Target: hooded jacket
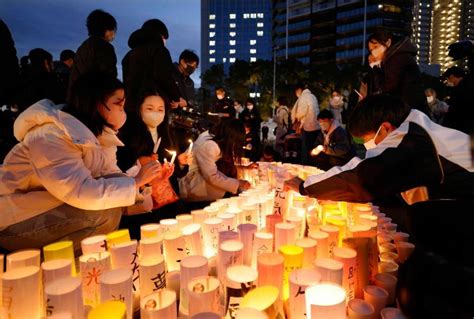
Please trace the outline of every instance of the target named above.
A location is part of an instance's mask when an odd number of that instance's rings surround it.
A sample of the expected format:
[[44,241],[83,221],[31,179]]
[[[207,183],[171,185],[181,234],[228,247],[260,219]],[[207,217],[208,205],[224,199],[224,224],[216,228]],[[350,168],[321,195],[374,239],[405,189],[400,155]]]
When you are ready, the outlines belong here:
[[128,44],[131,49],[125,56],[122,61],[124,85],[126,89],[127,103],[136,103],[141,90],[145,88],[155,88],[172,101],[179,101],[180,95],[178,87],[173,79],[174,66],[169,51],[164,45],[161,35],[155,30],[147,28],[141,28],[132,33],[128,40]]
[[367,202],[399,193],[405,193],[416,188],[425,187],[428,199],[469,199],[474,197],[474,171],[471,160],[469,136],[459,131],[447,128],[434,123],[424,113],[413,109],[403,123],[374,148],[367,151],[366,159],[362,160],[356,157],[342,167],[335,167],[322,174],[311,176],[300,186],[300,193],[321,199],[326,200],[358,202]]
[[[109,147],[103,148],[92,132],[81,122],[69,114],[62,111],[49,100],[41,100],[20,114],[14,125],[14,134],[19,142],[9,153],[0,168],[0,229],[34,217],[65,203],[83,210],[99,210],[134,205],[136,190],[134,178],[122,176],[114,158],[106,150],[119,142],[107,143]],[[116,175],[120,173],[119,177],[103,178],[108,175]]]

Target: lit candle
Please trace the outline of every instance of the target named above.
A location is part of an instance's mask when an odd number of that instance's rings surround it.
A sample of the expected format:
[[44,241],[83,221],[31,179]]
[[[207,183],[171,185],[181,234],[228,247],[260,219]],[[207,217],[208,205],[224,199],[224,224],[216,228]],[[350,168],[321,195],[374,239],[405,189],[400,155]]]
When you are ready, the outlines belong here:
[[282,245],[278,250],[281,255],[283,255],[284,259],[283,287],[282,296],[284,301],[288,300],[289,296],[289,276],[292,271],[296,269],[300,269],[302,267],[303,259],[303,254],[304,250],[300,247],[292,245]]
[[188,149],[187,153],[189,154],[187,155],[191,155],[192,154],[193,142],[190,138],[189,140],[189,144],[190,142]]
[[[210,276],[202,276],[200,277],[196,277],[191,280],[186,287],[189,299],[189,318],[194,318],[193,316],[199,313],[209,312],[218,313],[222,312],[220,303],[221,289],[219,280],[217,278]],[[220,315],[219,318],[223,318]]]
[[176,294],[174,291],[167,289],[162,289],[142,299],[140,303],[140,317],[144,319],[177,319],[176,302]]
[[175,151],[166,150],[168,153],[172,155],[171,162],[170,160],[170,165],[173,165],[177,155],[177,152]]
[[306,304],[306,315],[308,319],[317,319],[321,318],[342,319],[346,319],[346,294],[344,289],[337,285],[325,283],[326,284],[320,284],[307,288],[305,292]]

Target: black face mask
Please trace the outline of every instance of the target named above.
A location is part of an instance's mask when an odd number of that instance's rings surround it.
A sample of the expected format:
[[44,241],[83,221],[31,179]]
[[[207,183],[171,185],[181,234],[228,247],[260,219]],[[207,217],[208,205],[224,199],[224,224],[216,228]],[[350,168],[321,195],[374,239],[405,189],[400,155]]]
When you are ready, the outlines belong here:
[[194,73],[195,69],[193,66],[188,65],[187,64],[185,68],[184,66],[184,70],[186,74],[190,75]]

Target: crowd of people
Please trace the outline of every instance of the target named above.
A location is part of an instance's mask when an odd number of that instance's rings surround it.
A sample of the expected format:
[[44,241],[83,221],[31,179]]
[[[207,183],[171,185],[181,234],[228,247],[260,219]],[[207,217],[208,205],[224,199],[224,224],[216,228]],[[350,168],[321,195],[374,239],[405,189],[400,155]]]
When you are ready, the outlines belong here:
[[[408,204],[435,199],[473,199],[474,184],[468,134],[472,134],[473,79],[457,66],[447,70],[442,76],[452,90],[448,101],[439,101],[435,90],[421,87],[415,48],[407,38],[397,38],[386,31],[377,31],[367,39],[369,70],[356,93],[359,103],[350,110],[347,93],[334,88],[326,109],[321,110],[317,98],[307,85],[299,82],[294,88],[296,103],[289,105],[290,96],[278,96],[273,120],[276,125],[273,133],[263,124],[256,100],[234,101],[222,86],[215,89],[216,101],[209,115],[211,124],[190,144],[187,130],[172,126],[171,112],[196,104],[194,84],[190,76],[199,67],[199,57],[191,50],[184,50],[175,64],[165,44],[170,35],[165,24],[157,19],[148,20],[128,38],[129,51],[122,60],[123,83],[117,79],[117,58],[112,43],[118,26],[115,18],[103,10],[94,10],[87,18],[88,38],[75,50],[63,50],[59,61],[53,62],[52,54],[41,48],[32,49],[19,65],[17,59],[0,59],[17,66],[3,69],[13,74],[8,83],[2,83],[2,105],[8,106],[2,113],[2,164],[0,168],[0,247],[10,250],[41,246],[65,238],[73,240],[77,249],[80,239],[96,233],[106,233],[120,227],[129,228],[133,238],[138,238],[140,225],[171,217],[250,188],[248,181],[238,179],[237,169],[244,157],[255,163],[259,161],[287,161],[316,166],[327,172],[304,180],[297,178],[286,181],[286,188],[320,199],[365,202],[399,194]],[[11,53],[16,54],[8,29],[2,21],[0,30]],[[363,145],[355,144],[353,136],[363,142],[366,152],[364,159],[356,156]]]

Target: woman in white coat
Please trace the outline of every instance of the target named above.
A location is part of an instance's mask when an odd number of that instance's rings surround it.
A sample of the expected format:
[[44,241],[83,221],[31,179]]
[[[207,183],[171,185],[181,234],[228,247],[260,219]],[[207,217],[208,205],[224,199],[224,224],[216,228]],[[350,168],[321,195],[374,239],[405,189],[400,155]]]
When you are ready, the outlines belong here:
[[[74,85],[70,103],[63,110],[49,100],[42,100],[34,104],[19,115],[14,125],[14,134],[19,142],[9,153],[0,169],[0,246],[10,251],[30,247],[40,247],[59,240],[73,240],[75,249],[80,248],[80,239],[96,234],[104,234],[114,230],[118,227],[123,207],[135,205],[139,188],[159,175],[160,167],[156,161],[144,166],[134,179],[123,174],[116,164],[114,145],[120,145],[120,141],[112,136],[125,122],[124,101],[125,103],[123,84],[113,77],[98,73],[82,75]],[[106,135],[107,147],[100,145]]]
[[202,132],[194,143],[192,154],[193,160],[190,166],[187,175],[179,181],[180,191],[181,198],[188,201],[201,202],[212,201],[224,197],[226,193],[235,194],[251,187],[248,181],[236,179],[237,173],[234,162],[239,161],[243,151],[243,147],[245,140],[245,132],[243,124],[240,120],[222,121],[213,127],[208,131]]

